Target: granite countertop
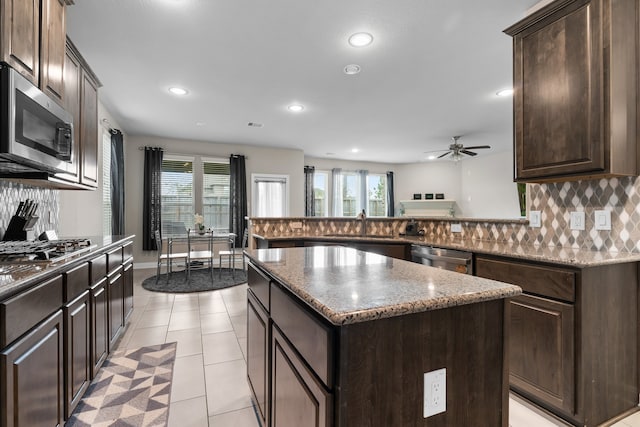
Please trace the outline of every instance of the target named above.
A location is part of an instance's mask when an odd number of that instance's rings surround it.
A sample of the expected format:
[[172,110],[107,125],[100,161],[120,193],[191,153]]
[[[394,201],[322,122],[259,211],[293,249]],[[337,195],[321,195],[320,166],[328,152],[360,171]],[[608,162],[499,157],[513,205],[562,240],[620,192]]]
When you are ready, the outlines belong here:
[[532,261],[544,262],[581,268],[592,267],[602,265],[623,263],[640,261],[640,253],[603,251],[592,251],[573,248],[544,246],[540,245],[478,240],[449,239],[425,236],[386,236],[332,235],[328,236],[312,235],[279,236],[275,237],[255,235],[253,237],[266,240],[307,240],[311,241],[360,242],[394,243],[415,244],[462,250],[475,253],[502,256]]
[[333,324],[343,325],[469,304],[515,296],[521,293],[520,287],[496,281],[429,267],[419,264],[339,246],[247,250],[246,254],[252,262],[262,268]]
[[[30,287],[44,279],[66,270],[75,264],[93,258],[98,254],[107,251],[113,247],[120,245],[129,240],[133,239],[134,235],[113,235],[109,236],[93,236],[89,237],[83,236],[80,238],[90,238],[93,247],[87,251],[83,251],[76,256],[57,262],[10,263],[0,264],[0,300],[5,299],[22,291]],[[73,237],[61,237],[61,239],[68,238]]]

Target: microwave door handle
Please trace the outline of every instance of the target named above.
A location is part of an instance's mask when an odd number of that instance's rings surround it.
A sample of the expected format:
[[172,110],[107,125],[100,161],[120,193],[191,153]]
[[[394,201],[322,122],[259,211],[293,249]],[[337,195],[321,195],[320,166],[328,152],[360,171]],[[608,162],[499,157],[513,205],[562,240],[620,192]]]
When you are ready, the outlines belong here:
[[[56,134],[57,144],[59,153],[57,157],[62,160],[69,161],[73,158],[73,124],[69,123],[59,122],[56,126]],[[64,149],[61,151],[60,149]]]

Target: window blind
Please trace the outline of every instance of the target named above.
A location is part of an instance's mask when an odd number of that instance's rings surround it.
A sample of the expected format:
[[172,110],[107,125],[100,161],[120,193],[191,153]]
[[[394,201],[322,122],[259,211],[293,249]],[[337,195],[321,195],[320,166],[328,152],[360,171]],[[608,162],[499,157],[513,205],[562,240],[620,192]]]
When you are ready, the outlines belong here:
[[102,197],[103,235],[112,235],[112,218],[111,195],[111,139],[109,134],[105,133],[102,139],[102,154],[103,158],[102,177],[102,191],[103,189]]
[[186,229],[193,228],[194,221],[193,172],[193,159],[178,159],[169,157],[162,160],[162,182],[161,186],[162,202],[162,223],[163,233],[174,234],[184,233]]

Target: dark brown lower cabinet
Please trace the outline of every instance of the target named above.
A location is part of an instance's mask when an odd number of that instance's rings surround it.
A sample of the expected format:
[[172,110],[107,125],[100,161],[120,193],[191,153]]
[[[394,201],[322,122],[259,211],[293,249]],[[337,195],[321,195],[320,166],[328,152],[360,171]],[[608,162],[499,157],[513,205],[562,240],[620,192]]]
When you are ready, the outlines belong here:
[[333,425],[332,397],[316,379],[306,366],[304,362],[281,334],[275,325],[272,330],[272,352],[271,427],[327,427]]
[[63,317],[62,310],[58,310],[20,339],[0,353],[0,372],[4,385],[2,392],[2,427],[53,427],[63,425],[63,394],[64,374],[63,351]]
[[124,308],[124,315],[125,323],[129,318],[133,311],[134,306],[133,303],[133,261],[124,264],[123,269],[123,286]]
[[107,278],[105,277],[90,289],[91,295],[91,378],[94,379],[98,371],[106,359],[109,349],[109,331],[108,326],[109,322],[108,313],[107,284]]
[[268,390],[269,338],[269,324],[268,313],[257,300],[250,289],[248,292],[247,311],[247,374],[250,386],[253,392],[263,425],[266,426],[268,417]]
[[510,302],[509,367],[509,380],[511,389],[529,400],[575,425],[586,426],[608,425],[615,420],[638,410],[639,391],[638,376],[638,263],[625,263],[575,268],[487,255],[475,255],[475,275],[518,285],[525,292]]
[[63,308],[64,318],[65,366],[65,420],[69,417],[79,402],[90,383],[90,358],[90,343],[91,339],[90,332],[91,323],[90,308],[90,291],[86,290],[77,298]]
[[108,306],[109,328],[109,349],[113,348],[114,345],[123,329],[124,321],[124,293],[123,276],[120,268],[113,273],[108,278]]
[[574,309],[573,305],[534,296],[522,295],[512,299],[510,314],[511,321],[509,346],[510,376],[511,385],[516,388],[571,413],[575,410],[575,385],[574,325]]

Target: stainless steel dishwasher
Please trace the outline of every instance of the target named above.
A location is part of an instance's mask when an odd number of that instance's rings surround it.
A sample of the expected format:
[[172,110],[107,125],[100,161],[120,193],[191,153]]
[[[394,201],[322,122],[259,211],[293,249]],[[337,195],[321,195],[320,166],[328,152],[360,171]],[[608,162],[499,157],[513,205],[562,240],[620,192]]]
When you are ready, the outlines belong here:
[[412,245],[411,249],[412,261],[438,268],[466,274],[473,274],[473,261],[471,253],[452,249],[436,248],[430,246]]

